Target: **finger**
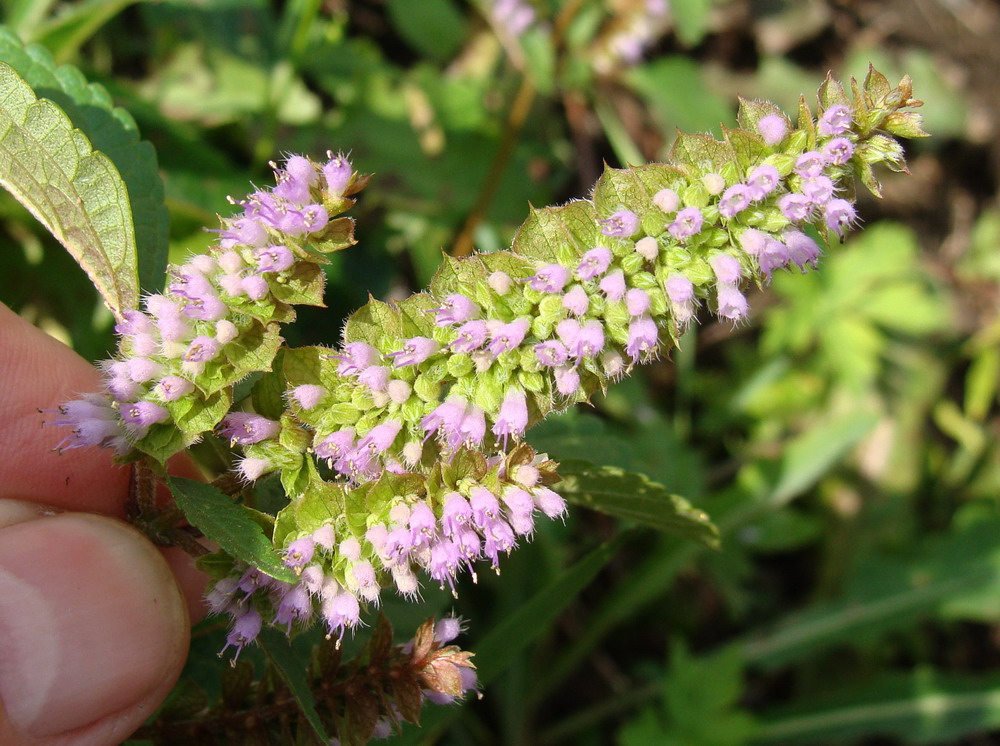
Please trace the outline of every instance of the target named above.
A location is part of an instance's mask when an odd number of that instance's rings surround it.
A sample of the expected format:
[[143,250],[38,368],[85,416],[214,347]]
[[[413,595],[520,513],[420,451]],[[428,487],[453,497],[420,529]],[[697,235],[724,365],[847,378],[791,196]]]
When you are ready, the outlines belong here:
[[151,714],[172,687],[184,663],[189,641],[189,622],[182,595],[164,558],[140,533],[119,521],[101,516],[67,513],[53,515],[41,506],[28,504],[0,506],[0,519],[8,522],[0,534],[0,743],[37,746],[51,746],[120,743]]
[[[67,434],[64,428],[44,425],[37,408],[50,409],[81,394],[100,390],[102,384],[97,370],[69,348],[28,323],[0,303],[0,381],[0,411],[5,412],[0,424],[0,459],[3,463],[4,479],[0,481],[0,500],[39,502],[51,507],[84,512],[95,512],[123,519],[128,492],[129,469],[115,463],[110,451],[98,448],[79,448],[60,453],[54,449]],[[206,580],[183,550],[164,549],[164,555],[177,576],[191,612],[192,621],[198,621],[206,613],[201,598]],[[179,457],[170,461],[169,468],[172,473],[192,478],[200,476],[190,460]]]
[[69,348],[27,323],[0,303],[0,381],[0,411],[5,413],[0,425],[0,452],[3,456],[4,478],[0,484],[0,498],[36,501],[67,509],[96,512],[122,517],[128,492],[128,470],[115,464],[110,451],[93,448],[74,449],[60,453],[54,450],[68,432],[57,426],[43,426],[44,419],[37,409],[51,409],[84,393],[100,390],[101,384],[98,372]]

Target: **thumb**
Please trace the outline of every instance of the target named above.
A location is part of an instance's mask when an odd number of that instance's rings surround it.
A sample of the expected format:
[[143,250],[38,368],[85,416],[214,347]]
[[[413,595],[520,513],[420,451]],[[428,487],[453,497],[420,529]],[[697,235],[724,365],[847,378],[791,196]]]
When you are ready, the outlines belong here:
[[35,504],[0,499],[0,743],[21,746],[73,746],[120,743],[152,713],[172,687],[185,661],[189,640],[189,622],[184,600],[161,553],[135,529],[113,519],[89,514],[57,513]]

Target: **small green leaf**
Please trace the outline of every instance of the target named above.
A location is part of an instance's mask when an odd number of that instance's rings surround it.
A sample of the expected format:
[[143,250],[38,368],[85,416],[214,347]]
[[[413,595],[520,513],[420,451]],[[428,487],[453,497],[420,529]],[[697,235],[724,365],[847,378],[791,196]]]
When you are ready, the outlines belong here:
[[316,710],[316,704],[308,677],[310,650],[297,648],[285,635],[270,627],[264,627],[257,639],[268,658],[280,674],[313,732],[324,744],[330,741]]
[[714,547],[718,545],[718,530],[705,513],[694,508],[684,498],[668,493],[665,487],[640,474],[631,473],[617,467],[595,466],[585,461],[569,460],[561,462],[559,473],[563,480],[557,487],[557,491],[569,501],[602,512],[660,530],[700,541]]
[[222,551],[258,569],[271,577],[288,582],[295,582],[296,576],[283,563],[275,552],[269,539],[255,520],[228,496],[212,486],[198,481],[177,477],[168,477],[167,481],[175,501],[190,523],[197,528],[209,539],[217,543]]
[[0,63],[0,184],[9,191],[67,248],[88,274],[109,307],[117,315],[136,307],[139,293],[134,233],[127,189],[113,163],[104,155],[93,150],[89,141],[52,102],[37,98],[31,88],[10,66]]

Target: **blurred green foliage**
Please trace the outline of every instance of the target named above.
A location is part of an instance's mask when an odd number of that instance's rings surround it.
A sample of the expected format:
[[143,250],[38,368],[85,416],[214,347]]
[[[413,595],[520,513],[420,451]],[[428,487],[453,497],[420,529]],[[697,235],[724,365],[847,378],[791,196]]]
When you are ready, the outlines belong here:
[[[577,508],[568,523],[542,526],[533,544],[514,552],[501,577],[463,585],[458,601],[428,587],[423,607],[393,603],[385,609],[404,640],[421,619],[451,607],[466,618],[488,682],[482,701],[427,713],[423,730],[408,729],[398,740],[467,744],[728,744],[953,743],[1000,730],[1000,513],[1000,214],[996,207],[996,128],[980,65],[922,26],[943,13],[969,30],[992,22],[988,4],[909,3],[673,0],[633,62],[607,54],[617,36],[650,7],[644,0],[536,0],[534,25],[519,35],[505,34],[486,0],[120,2],[5,0],[2,20],[24,41],[39,41],[56,63],[72,63],[111,94],[80,107],[124,108],[156,151],[169,217],[169,255],[175,260],[212,242],[215,219],[280,153],[343,150],[376,178],[360,206],[357,247],[332,257],[325,310],[306,310],[288,335],[291,345],[334,342],[347,313],[372,295],[395,298],[426,283],[443,251],[504,248],[528,209],[584,195],[602,166],[662,157],[676,128],[708,132],[733,121],[735,96],[770,98],[791,110],[826,74],[862,74],[869,60],[892,75],[911,74],[933,138],[912,148],[910,177],[885,177],[886,200],[860,204],[866,230],[826,253],[818,273],[779,276],[752,298],[753,320],[737,328],[714,324],[689,331],[675,357],[638,372],[587,408],[547,421],[530,440],[558,460],[584,459],[643,474],[708,514],[721,531],[721,550],[649,531],[621,531],[624,520]],[[112,321],[81,270],[19,204],[0,196],[1,300],[93,360],[110,351]],[[218,697],[222,625],[213,619],[197,627],[190,663],[175,698],[194,687]],[[135,204],[161,187],[148,174],[128,183]],[[155,243],[157,216],[151,212],[136,229]],[[264,657],[246,651],[259,675]]]

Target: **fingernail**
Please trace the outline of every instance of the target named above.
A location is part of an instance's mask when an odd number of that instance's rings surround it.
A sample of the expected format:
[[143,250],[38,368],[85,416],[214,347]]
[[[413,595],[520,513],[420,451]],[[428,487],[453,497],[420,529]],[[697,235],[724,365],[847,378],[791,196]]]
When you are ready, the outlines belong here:
[[188,644],[188,622],[184,603],[170,571],[159,552],[139,532],[113,519],[83,514],[62,514],[16,523],[0,530],[0,700],[13,727],[38,738],[62,733],[88,724],[137,702],[178,672]]

